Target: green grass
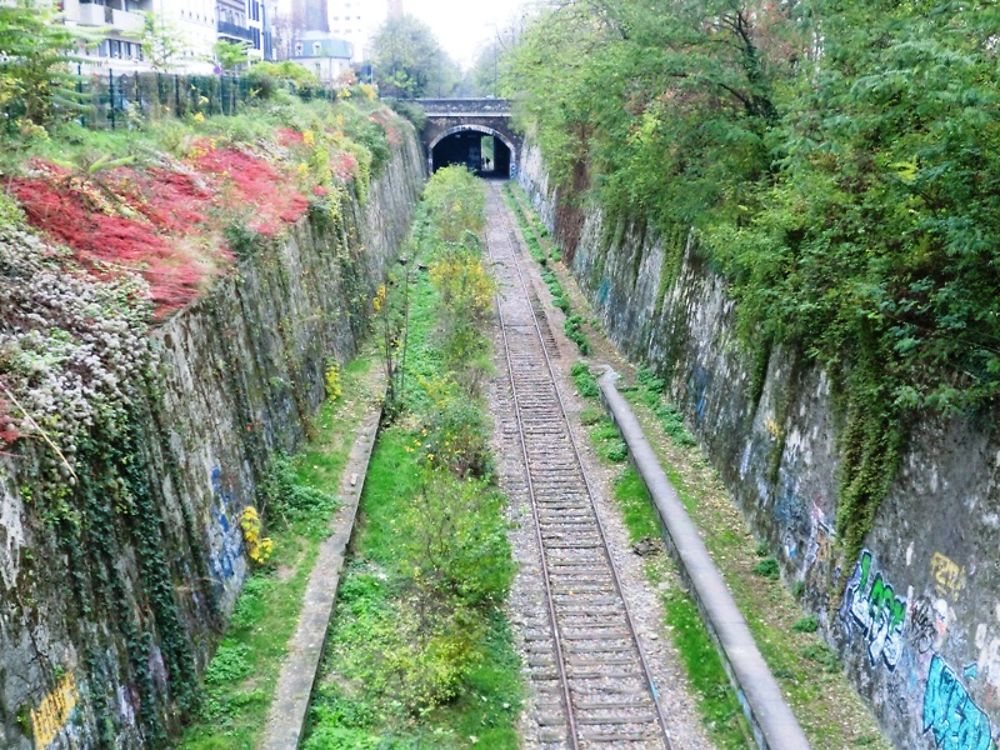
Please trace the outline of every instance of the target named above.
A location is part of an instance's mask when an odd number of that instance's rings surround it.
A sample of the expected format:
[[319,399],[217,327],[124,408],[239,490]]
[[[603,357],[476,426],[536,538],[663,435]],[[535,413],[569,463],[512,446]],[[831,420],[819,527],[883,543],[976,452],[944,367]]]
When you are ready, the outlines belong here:
[[[514,570],[504,513],[505,499],[488,479],[461,480],[442,468],[432,468],[425,446],[429,439],[427,429],[439,407],[439,389],[446,368],[437,348],[438,296],[426,273],[411,277],[406,377],[401,416],[380,433],[365,485],[349,563],[343,577],[321,669],[309,713],[305,750],[415,750],[478,747],[514,750],[519,746],[516,726],[523,699],[519,662],[502,604]],[[436,512],[435,498],[460,495],[459,512]],[[441,576],[457,572],[460,592],[441,584]],[[422,247],[422,260],[432,264],[435,249]]]
[[715,472],[710,467],[679,418],[664,419],[664,414],[680,414],[641,384],[623,392],[632,405],[684,507],[703,534],[703,539],[736,601],[763,656],[787,696],[814,749],[837,750],[847,747],[888,747],[870,713],[842,673],[835,653],[821,641],[816,616],[804,614],[795,597],[796,589],[801,596],[801,581],[790,591],[781,585],[778,567],[767,542],[755,540]]
[[[399,571],[401,545],[398,524],[420,486],[419,453],[407,451],[414,434],[404,427],[392,427],[382,433],[370,469],[361,506],[362,518],[351,564],[346,570],[328,642],[322,678],[315,693],[310,716],[310,734],[304,746],[307,750],[374,747],[390,750],[469,747],[471,736],[476,736],[481,747],[514,750],[517,746],[516,723],[522,700],[518,658],[513,648],[511,633],[499,605],[490,612],[472,671],[464,678],[461,691],[453,701],[419,715],[409,715],[393,700],[399,677],[383,666],[394,658],[393,649],[399,648],[392,635],[399,617],[395,604],[406,589],[405,577]],[[489,512],[500,514],[500,505],[493,505]]]
[[[224,637],[204,675],[203,697],[196,723],[186,731],[178,746],[187,750],[249,750],[256,746],[264,727],[283,658],[297,623],[307,579],[315,562],[321,541],[328,535],[328,523],[334,508],[328,503],[318,503],[289,516],[287,522],[275,518],[265,531],[276,543],[270,564],[248,576]],[[338,401],[324,404],[315,422],[315,438],[287,464],[294,486],[327,494],[336,493],[355,435],[355,429],[376,395],[369,374],[373,361],[367,356],[356,359],[345,368],[342,377],[344,395]]]

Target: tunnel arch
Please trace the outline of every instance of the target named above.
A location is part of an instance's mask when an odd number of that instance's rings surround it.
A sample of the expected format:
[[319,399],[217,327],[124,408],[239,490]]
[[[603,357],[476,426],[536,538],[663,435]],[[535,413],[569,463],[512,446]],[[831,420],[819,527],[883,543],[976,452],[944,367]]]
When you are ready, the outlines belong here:
[[489,126],[480,124],[463,124],[448,128],[432,139],[428,145],[428,169],[431,174],[435,169],[435,150],[447,139],[462,133],[479,133],[485,136],[492,136],[505,146],[509,153],[508,177],[512,176],[514,167],[517,163],[517,151],[515,143],[509,136],[498,130]]

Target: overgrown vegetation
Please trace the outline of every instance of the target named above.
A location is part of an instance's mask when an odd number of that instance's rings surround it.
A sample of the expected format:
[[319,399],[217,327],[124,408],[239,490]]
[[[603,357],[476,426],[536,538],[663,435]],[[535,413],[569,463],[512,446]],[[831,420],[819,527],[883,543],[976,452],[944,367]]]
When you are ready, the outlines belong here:
[[1000,295],[996,294],[994,229],[1000,220],[1000,90],[995,74],[999,9],[991,2],[858,3],[829,0],[784,4],[719,0],[663,6],[631,0],[553,3],[531,25],[509,61],[508,88],[522,93],[519,116],[537,139],[571,222],[585,191],[599,199],[608,227],[636,222],[651,226],[663,237],[683,236],[693,227],[702,252],[728,280],[749,350],[781,343],[830,371],[842,417],[842,470],[837,531],[846,561],[853,560],[898,466],[910,422],[917,413],[947,414],[991,408],[1000,392]]
[[402,375],[397,386],[399,403],[382,432],[366,482],[353,559],[346,570],[332,626],[321,680],[312,705],[306,748],[455,748],[473,745],[500,749],[517,747],[514,725],[520,708],[518,665],[501,607],[514,574],[500,494],[493,481],[482,384],[489,365],[488,321],[493,302],[493,286],[479,253],[484,201],[483,187],[462,167],[438,171],[428,185],[404,267],[379,296],[379,311],[392,333],[384,338],[383,354]]
[[194,722],[178,745],[186,750],[208,750],[221,747],[247,749],[256,747],[262,735],[288,643],[297,624],[306,584],[321,543],[329,535],[329,520],[338,503],[335,495],[361,420],[380,395],[373,374],[373,356],[370,352],[349,364],[338,376],[342,397],[330,396],[314,421],[315,435],[297,456],[275,459],[261,489],[261,503],[273,543],[273,555],[247,578],[222,641],[203,676],[203,698]]

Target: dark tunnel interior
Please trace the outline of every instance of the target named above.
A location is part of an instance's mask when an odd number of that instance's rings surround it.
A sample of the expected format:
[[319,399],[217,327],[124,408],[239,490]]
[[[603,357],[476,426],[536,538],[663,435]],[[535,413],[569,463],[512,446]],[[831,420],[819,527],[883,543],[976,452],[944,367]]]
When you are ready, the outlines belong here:
[[432,156],[433,170],[456,164],[462,164],[481,177],[510,178],[511,151],[500,138],[483,132],[470,130],[460,132],[447,136],[434,146]]

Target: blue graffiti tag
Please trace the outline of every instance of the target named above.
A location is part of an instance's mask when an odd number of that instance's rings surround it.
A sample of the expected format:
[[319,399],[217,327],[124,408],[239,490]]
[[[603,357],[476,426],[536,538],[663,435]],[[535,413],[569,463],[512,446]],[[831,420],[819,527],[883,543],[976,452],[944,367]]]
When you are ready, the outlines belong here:
[[940,656],[934,655],[931,661],[924,698],[923,716],[924,732],[932,731],[937,746],[946,750],[991,750],[996,747],[993,743],[989,718],[973,701],[955,673],[948,667]]
[[242,554],[242,535],[233,527],[228,516],[229,509],[234,500],[234,494],[225,487],[221,469],[217,466],[211,473],[212,488],[218,503],[213,512],[215,527],[210,533],[210,567],[215,578],[220,580],[231,578],[235,575],[238,561]]

